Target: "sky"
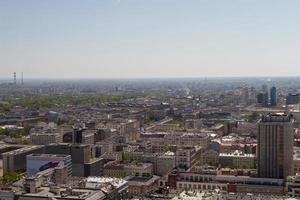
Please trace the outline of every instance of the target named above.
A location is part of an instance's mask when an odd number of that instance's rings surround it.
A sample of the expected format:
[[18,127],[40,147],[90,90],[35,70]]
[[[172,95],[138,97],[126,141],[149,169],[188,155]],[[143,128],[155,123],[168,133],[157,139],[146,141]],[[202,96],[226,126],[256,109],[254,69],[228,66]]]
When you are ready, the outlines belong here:
[[14,71],[18,73],[24,72],[24,77],[29,78],[146,78],[240,76],[300,76],[300,0],[295,0],[0,0],[0,78],[11,78]]

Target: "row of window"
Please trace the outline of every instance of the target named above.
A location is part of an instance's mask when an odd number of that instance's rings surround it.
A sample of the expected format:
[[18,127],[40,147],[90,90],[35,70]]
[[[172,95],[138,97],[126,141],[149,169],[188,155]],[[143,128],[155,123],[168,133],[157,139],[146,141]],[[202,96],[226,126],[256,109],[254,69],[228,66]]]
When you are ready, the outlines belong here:
[[213,185],[197,184],[192,184],[180,183],[178,185],[180,190],[181,189],[192,189],[207,190],[212,190],[219,189],[225,191],[227,190],[227,187],[223,185]]

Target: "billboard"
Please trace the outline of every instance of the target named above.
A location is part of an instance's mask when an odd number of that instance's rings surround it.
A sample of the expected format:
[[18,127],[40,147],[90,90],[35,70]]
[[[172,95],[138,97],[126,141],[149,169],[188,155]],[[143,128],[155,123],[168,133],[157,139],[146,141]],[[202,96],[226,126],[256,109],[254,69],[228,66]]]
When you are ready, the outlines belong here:
[[58,166],[65,166],[66,163],[65,160],[44,159],[45,160],[37,159],[27,159],[27,169],[26,171],[28,176],[34,175],[39,172],[42,171],[52,168],[54,168]]

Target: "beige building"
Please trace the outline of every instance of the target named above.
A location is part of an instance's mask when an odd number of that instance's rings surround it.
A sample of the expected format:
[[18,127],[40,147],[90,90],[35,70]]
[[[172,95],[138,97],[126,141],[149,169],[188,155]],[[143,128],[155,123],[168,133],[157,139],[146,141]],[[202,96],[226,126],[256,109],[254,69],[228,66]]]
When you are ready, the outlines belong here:
[[126,140],[126,142],[134,142],[138,140],[139,139],[139,135],[140,125],[139,121],[135,120],[127,120],[127,121],[120,124],[120,134],[124,136]]
[[140,163],[136,164],[132,163],[122,163],[113,161],[108,163],[104,166],[104,176],[109,177],[115,177],[120,178],[128,176],[147,177],[153,175],[153,164],[151,163]]
[[158,184],[159,176],[155,176],[145,177],[131,177],[127,179],[128,183],[128,191],[131,196],[136,197],[141,196],[146,193],[149,192],[158,187]]
[[153,164],[151,163],[140,163],[136,164],[126,164],[124,167],[124,168],[126,175],[130,175],[140,177],[148,177],[152,175],[153,175]]
[[36,145],[44,145],[54,143],[61,143],[63,140],[62,135],[59,133],[32,133],[30,136],[30,140],[31,144]]
[[203,149],[200,147],[195,146],[197,147],[192,146],[188,147],[187,146],[185,147],[181,147],[177,149],[175,154],[176,166],[177,167],[185,169],[187,169],[194,165],[196,162],[196,161],[201,159],[201,153]]
[[222,167],[237,168],[244,168],[251,169],[255,167],[255,158],[256,158],[254,154],[245,154],[242,152],[238,150],[235,151],[231,153],[223,153],[219,154],[219,163]]

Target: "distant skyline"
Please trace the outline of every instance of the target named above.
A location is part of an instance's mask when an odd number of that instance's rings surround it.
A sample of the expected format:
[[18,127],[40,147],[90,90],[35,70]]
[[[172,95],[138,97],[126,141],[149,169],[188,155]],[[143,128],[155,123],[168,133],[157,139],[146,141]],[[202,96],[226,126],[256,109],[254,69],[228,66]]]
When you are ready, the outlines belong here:
[[0,0],[0,78],[12,78],[15,71],[20,75],[23,71],[26,78],[123,78],[222,77],[226,76],[233,77],[239,76],[246,77],[264,76],[268,77],[277,76],[300,76],[300,61],[299,57],[300,47],[300,11],[300,1],[296,0],[279,1],[275,0],[145,0]]

